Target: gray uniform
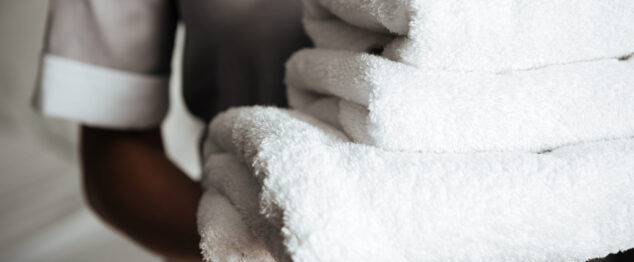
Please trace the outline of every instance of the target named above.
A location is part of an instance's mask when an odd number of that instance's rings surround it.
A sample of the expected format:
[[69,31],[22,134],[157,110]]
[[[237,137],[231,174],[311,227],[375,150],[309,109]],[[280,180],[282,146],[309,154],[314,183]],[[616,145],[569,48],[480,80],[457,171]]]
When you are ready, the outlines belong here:
[[186,105],[195,116],[208,121],[219,111],[235,105],[263,104],[285,106],[283,79],[284,62],[294,51],[309,43],[301,28],[300,0],[52,0],[50,10],[39,84],[35,98],[37,107],[45,114],[74,120],[89,125],[123,129],[152,127],[158,125],[167,111],[167,86],[176,25],[181,20],[186,28],[185,47],[183,59],[183,91]]

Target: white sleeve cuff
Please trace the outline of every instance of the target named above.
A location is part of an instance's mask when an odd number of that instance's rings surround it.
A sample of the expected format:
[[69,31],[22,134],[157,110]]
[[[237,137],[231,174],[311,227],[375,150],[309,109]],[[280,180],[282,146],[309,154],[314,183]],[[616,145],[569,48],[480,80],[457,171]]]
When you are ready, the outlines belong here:
[[48,54],[42,58],[41,73],[34,99],[35,106],[43,115],[63,118],[80,122],[87,125],[119,129],[140,129],[158,126],[166,115],[169,101],[169,77],[154,76],[137,74],[98,66]]

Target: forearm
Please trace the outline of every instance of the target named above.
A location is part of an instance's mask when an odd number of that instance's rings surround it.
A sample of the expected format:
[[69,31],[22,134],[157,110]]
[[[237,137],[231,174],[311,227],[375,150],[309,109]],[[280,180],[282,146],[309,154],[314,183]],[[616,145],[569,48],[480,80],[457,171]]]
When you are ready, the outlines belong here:
[[131,132],[112,131],[83,127],[81,139],[83,178],[87,198],[93,209],[109,223],[142,245],[166,257],[199,259],[198,243],[199,239],[196,228],[196,212],[201,190],[196,182],[192,180],[169,161],[162,147],[161,136],[159,130]]

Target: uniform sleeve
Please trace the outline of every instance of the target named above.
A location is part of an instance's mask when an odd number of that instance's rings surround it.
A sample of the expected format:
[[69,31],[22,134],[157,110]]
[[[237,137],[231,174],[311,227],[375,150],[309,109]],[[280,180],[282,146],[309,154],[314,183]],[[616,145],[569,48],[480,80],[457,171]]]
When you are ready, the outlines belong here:
[[79,122],[86,125],[117,129],[140,129],[158,126],[167,112],[168,104],[168,87],[170,71],[170,63],[177,20],[177,11],[172,1],[163,0],[54,0],[50,3],[39,76],[34,95],[34,105],[38,111],[47,116],[63,118]]

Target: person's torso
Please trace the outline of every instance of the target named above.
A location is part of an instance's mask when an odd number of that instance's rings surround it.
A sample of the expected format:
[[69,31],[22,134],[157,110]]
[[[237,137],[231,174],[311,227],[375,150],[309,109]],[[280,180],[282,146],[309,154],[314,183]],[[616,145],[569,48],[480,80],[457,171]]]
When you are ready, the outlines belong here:
[[286,106],[286,99],[283,78],[285,60],[295,51],[310,43],[301,26],[301,0],[179,0],[180,15],[186,26],[186,36],[183,60],[183,94],[189,110],[196,116],[208,121],[218,112],[232,106],[257,104]]

